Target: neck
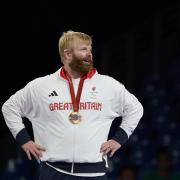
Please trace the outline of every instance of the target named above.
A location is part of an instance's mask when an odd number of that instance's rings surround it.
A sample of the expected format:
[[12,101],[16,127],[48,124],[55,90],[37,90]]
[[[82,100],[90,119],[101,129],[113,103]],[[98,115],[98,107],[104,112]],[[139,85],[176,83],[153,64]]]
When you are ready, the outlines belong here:
[[68,66],[64,66],[64,69],[67,71],[71,78],[76,79],[81,78],[83,75],[83,73],[78,72],[74,71],[70,68]]

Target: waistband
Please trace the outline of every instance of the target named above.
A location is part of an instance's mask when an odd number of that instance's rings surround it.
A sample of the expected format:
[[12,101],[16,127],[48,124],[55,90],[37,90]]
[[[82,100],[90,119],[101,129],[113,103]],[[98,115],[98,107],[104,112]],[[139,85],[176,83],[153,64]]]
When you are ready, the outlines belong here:
[[107,169],[105,160],[101,161],[103,162],[88,163],[90,162],[86,163],[79,163],[63,162],[57,161],[59,162],[53,162],[45,161],[41,163],[47,163],[52,166],[59,169],[69,172],[71,172],[73,166],[73,173],[103,173],[107,172]]

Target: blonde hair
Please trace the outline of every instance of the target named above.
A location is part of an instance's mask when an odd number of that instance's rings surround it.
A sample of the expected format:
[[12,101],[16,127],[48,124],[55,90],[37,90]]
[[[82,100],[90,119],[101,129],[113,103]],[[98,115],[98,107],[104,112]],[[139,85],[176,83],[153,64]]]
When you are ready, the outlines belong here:
[[76,32],[71,30],[67,30],[69,31],[63,32],[63,33],[59,40],[59,50],[61,61],[62,63],[64,60],[64,50],[67,49],[72,48],[72,44],[74,40],[75,39],[79,38],[78,39],[86,42],[91,45],[92,45],[92,37],[86,34],[81,32]]

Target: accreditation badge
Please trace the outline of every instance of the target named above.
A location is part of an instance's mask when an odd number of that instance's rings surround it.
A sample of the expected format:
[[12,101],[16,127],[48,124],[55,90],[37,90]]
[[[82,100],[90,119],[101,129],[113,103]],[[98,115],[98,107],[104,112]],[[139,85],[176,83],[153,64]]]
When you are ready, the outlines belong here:
[[69,116],[69,119],[72,124],[80,124],[82,120],[82,117],[80,113],[78,112],[71,112]]

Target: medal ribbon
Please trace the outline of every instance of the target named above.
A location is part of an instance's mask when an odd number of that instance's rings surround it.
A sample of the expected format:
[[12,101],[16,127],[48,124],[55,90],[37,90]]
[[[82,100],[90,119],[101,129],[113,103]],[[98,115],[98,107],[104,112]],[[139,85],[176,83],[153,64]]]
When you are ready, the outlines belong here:
[[79,111],[79,107],[80,99],[81,95],[84,82],[85,78],[86,80],[86,75],[80,78],[80,81],[78,87],[77,95],[75,98],[75,93],[73,84],[72,80],[70,76],[66,71],[65,74],[65,75],[68,81],[68,83],[69,85],[71,98],[74,112],[78,112]]

